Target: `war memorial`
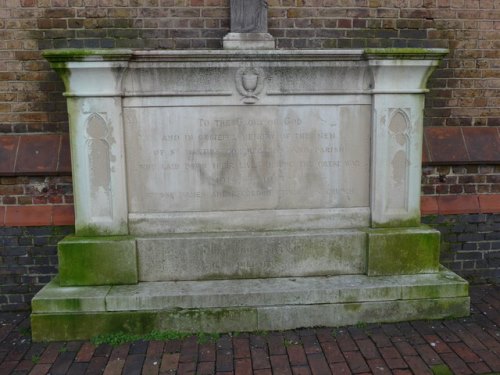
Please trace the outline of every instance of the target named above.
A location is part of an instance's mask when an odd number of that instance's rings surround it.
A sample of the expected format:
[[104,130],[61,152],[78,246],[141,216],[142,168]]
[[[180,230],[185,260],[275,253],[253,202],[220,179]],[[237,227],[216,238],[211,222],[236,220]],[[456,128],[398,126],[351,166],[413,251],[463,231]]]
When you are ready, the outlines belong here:
[[148,333],[152,331],[213,332],[270,330],[463,316],[469,313],[468,283],[439,264],[439,232],[420,224],[420,190],[424,97],[426,81],[447,51],[442,49],[359,49],[277,50],[267,28],[267,11],[263,3],[231,0],[231,32],[224,38],[222,50],[179,50],[69,49],[45,51],[45,56],[64,82],[69,116],[76,217],[75,234],[58,243],[59,275],[33,298],[32,329],[34,340],[86,339],[98,334],[115,332]]

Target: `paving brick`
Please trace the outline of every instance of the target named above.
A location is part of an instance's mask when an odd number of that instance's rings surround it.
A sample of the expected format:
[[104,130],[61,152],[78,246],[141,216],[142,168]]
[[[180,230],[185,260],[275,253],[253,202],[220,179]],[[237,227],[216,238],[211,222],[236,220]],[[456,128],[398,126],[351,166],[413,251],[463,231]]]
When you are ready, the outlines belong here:
[[406,356],[402,358],[406,361],[406,362],[412,371],[416,374],[423,374],[421,375],[428,374],[433,374],[425,363],[420,357],[416,356]]
[[311,375],[311,371],[310,371],[309,367],[302,366],[294,366],[293,368],[292,366],[292,371],[293,375]]
[[88,363],[78,362],[73,362],[68,370],[67,375],[82,375],[86,374],[89,364]]
[[345,362],[337,362],[339,363],[334,363],[330,365],[332,373],[335,374],[350,374],[352,373],[350,369],[348,364]]
[[450,347],[439,338],[438,336],[434,335],[424,335],[424,338],[435,351],[440,354],[443,353],[448,353],[452,351]]
[[495,372],[500,372],[500,357],[496,354],[488,350],[479,350],[474,352]]
[[345,362],[345,358],[342,353],[336,342],[323,342],[321,345],[326,358],[329,363]]
[[245,338],[233,338],[234,357],[237,358],[249,358],[250,356],[250,350],[249,339]]
[[198,360],[201,362],[215,362],[216,358],[216,353],[215,344],[213,343],[207,343],[205,344],[201,344],[199,345],[198,354]]
[[133,374],[137,374],[142,372],[142,369],[145,358],[145,354],[129,354],[126,359],[125,362],[123,369],[123,374],[128,374],[132,375]]
[[189,362],[194,362],[196,363],[198,356],[198,345],[195,338],[190,338],[182,343],[179,361],[180,363]]
[[269,369],[271,368],[267,351],[265,349],[261,348],[251,348],[251,354],[253,369],[256,370],[265,369]]
[[480,358],[470,349],[463,343],[459,342],[454,342],[449,344],[451,348],[460,358],[466,362],[479,362]]
[[485,374],[490,373],[493,371],[483,362],[477,362],[475,363],[468,363],[468,365],[474,373],[479,374]]
[[385,361],[379,358],[374,358],[376,359],[371,359],[367,360],[368,366],[370,367],[372,374],[391,374],[392,372],[389,368]]
[[356,340],[356,343],[365,359],[371,359],[380,358],[380,356],[379,352],[373,342],[369,339],[364,339],[360,340]]
[[270,356],[277,355],[286,355],[286,349],[284,344],[284,340],[283,336],[279,335],[272,335],[267,338],[267,342]]
[[[51,364],[36,364],[30,372],[29,374],[32,375],[44,375],[48,374],[51,366]],[[1,369],[2,373],[8,373],[8,370],[7,370],[1,366],[0,367],[0,371]],[[5,370],[7,372],[2,372]]]
[[442,364],[442,361],[437,353],[428,345],[417,345],[415,348],[423,360],[429,365],[433,365]]
[[57,343],[50,343],[43,353],[39,361],[39,363],[43,364],[46,363],[50,363],[50,364],[54,363],[60,351],[63,346],[63,344],[59,342],[55,342]]
[[52,366],[50,372],[54,375],[66,375],[73,362],[76,355],[76,353],[74,352],[63,352],[58,355],[58,356],[56,360]]
[[442,352],[441,357],[446,364],[450,367],[454,374],[468,374],[472,373],[472,371],[459,356],[458,357],[455,353],[451,352],[452,353],[443,353]]
[[350,336],[347,330],[340,330],[337,334],[335,338],[338,345],[342,352],[353,351],[359,350],[355,343],[353,339]]
[[417,353],[413,347],[407,342],[405,341],[395,342],[394,344],[401,356],[417,355]]
[[253,371],[254,375],[272,375],[272,371],[269,369],[257,369]]
[[92,358],[96,349],[96,348],[93,344],[89,342],[85,342],[80,349],[77,354],[75,360],[77,362],[89,362]]
[[177,370],[180,356],[180,353],[164,353],[162,358],[160,370],[161,373],[174,372]]
[[216,355],[216,366],[217,372],[228,372],[233,371],[233,357],[232,350],[224,349],[218,349]]
[[316,331],[316,335],[320,343],[332,341],[334,340],[334,338],[332,334],[332,329],[330,328],[318,328]]
[[405,370],[397,369],[397,370],[392,371],[393,375],[413,375],[413,372],[409,370]]
[[370,337],[378,348],[391,347],[392,343],[387,335],[385,335],[383,331],[379,330],[376,330],[378,331],[371,333]]
[[215,370],[215,363],[213,362],[199,362],[196,369],[196,374],[199,375],[209,375],[214,374]]
[[304,350],[307,354],[319,353],[323,351],[315,335],[310,336],[302,337],[302,342]]
[[449,321],[444,324],[449,327],[462,341],[474,351],[478,351],[487,350],[487,348],[471,333],[460,323],[456,321]]
[[319,375],[328,374],[330,371],[330,369],[323,354],[321,353],[313,353],[307,355],[308,363],[309,361],[309,366],[313,375]]
[[235,359],[234,365],[235,369],[235,375],[251,375],[253,371],[252,370],[252,363],[250,358],[237,358],[239,359]]
[[369,368],[366,362],[360,352],[356,351],[351,351],[353,352],[343,352],[343,353],[350,368],[353,373],[358,373],[365,372],[369,371]]
[[177,371],[180,374],[192,374],[194,375],[197,367],[197,363],[195,362],[181,362],[183,363],[179,363]]
[[87,374],[91,375],[96,374],[101,374],[103,373],[108,361],[108,357],[104,357],[94,356],[90,361],[87,368]]
[[279,374],[282,375],[291,375],[292,373],[288,359],[288,355],[271,355],[270,358],[271,365],[273,374],[275,375]]
[[296,345],[289,345],[287,348],[288,358],[289,356],[290,364],[293,366],[302,366],[307,365],[307,360],[305,352],[302,346]]

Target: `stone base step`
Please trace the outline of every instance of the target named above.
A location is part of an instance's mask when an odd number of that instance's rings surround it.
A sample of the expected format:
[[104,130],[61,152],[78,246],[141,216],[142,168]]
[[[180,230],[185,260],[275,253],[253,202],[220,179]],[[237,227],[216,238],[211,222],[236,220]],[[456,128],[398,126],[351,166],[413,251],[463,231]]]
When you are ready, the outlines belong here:
[[468,283],[445,268],[438,273],[432,274],[375,277],[352,275],[322,277],[171,282],[143,282],[136,285],[81,287],[60,287],[56,279],[43,288],[33,299],[32,330],[34,341],[88,339],[96,335],[120,331],[138,334],[148,333],[153,330],[195,332],[212,332],[278,330],[317,326],[336,326],[354,324],[361,322],[391,322],[418,319],[434,319],[469,315]]

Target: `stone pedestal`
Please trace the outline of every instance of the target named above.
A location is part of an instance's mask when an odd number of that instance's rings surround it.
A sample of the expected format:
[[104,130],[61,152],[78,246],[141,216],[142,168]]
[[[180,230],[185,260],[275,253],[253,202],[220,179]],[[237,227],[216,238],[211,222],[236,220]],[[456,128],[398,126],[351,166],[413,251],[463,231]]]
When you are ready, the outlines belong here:
[[233,331],[286,329],[295,327],[462,316],[468,314],[469,304],[466,281],[439,266],[439,232],[420,226],[419,198],[422,138],[422,114],[426,80],[446,50],[350,50],[284,51],[260,49],[254,50],[190,51],[61,50],[44,53],[66,83],[70,121],[76,216],[76,233],[59,244],[60,275],[34,298],[32,320],[34,340],[80,339],[112,331],[144,333],[153,329],[192,331]]

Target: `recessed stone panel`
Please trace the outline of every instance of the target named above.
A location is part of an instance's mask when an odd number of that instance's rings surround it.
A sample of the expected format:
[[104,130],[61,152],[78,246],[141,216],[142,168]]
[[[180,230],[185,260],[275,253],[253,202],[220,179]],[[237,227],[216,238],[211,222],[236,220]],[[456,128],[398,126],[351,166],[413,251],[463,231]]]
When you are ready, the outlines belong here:
[[370,111],[368,106],[353,105],[349,106],[262,106],[125,108],[129,204],[130,213],[277,209],[330,208],[365,207],[369,205],[369,187]]

